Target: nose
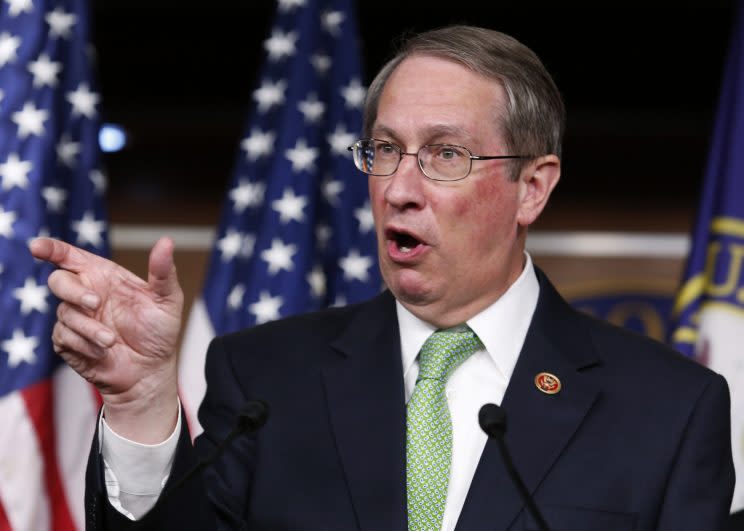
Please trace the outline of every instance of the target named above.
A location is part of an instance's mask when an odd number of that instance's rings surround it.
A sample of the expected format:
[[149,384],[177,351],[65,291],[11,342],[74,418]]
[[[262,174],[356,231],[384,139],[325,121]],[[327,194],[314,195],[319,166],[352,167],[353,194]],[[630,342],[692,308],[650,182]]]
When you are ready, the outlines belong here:
[[423,174],[418,162],[416,153],[404,153],[396,172],[391,175],[386,186],[384,196],[387,203],[397,209],[417,208],[421,208],[425,201],[423,190],[424,182],[426,178]]

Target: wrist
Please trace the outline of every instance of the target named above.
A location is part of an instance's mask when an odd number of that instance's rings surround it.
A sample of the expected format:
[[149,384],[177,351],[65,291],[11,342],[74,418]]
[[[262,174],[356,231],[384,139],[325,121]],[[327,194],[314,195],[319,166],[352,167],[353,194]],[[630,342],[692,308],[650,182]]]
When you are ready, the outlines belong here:
[[179,405],[176,379],[175,375],[166,379],[153,382],[148,377],[138,382],[137,388],[121,394],[104,396],[104,418],[109,427],[119,435],[132,441],[143,444],[157,444],[162,442],[170,436],[175,428],[178,419]]

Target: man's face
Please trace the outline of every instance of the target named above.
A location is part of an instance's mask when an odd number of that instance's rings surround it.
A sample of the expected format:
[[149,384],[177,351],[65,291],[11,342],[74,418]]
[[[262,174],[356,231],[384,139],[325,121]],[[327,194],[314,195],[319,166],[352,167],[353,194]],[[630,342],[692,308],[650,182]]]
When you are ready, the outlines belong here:
[[[472,171],[466,179],[454,182],[431,181],[422,174],[415,157],[404,156],[397,171],[390,177],[369,176],[369,189],[377,232],[379,259],[383,278],[397,299],[418,317],[439,327],[450,326],[463,322],[496,300],[519,275],[523,266],[523,241],[521,202],[528,189],[523,180],[510,181],[507,160],[473,161]],[[415,152],[427,144],[445,143],[467,147],[474,155],[508,155],[497,124],[505,111],[505,95],[500,83],[481,76],[454,62],[427,56],[414,56],[402,61],[389,79],[381,96],[372,136],[398,144],[405,152]]]

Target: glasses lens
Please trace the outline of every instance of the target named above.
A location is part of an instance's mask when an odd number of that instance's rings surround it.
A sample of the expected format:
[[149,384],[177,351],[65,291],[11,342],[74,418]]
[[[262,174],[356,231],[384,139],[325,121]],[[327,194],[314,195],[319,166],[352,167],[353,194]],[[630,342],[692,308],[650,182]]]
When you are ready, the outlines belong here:
[[353,152],[355,164],[358,169],[367,174],[374,175],[391,175],[397,168],[400,159],[400,155],[399,151],[395,145],[387,142],[371,139],[364,139],[356,142],[353,147]]
[[457,180],[462,179],[467,176],[470,171],[471,164],[470,153],[467,149],[459,146],[441,144],[424,146],[419,152],[419,161],[424,172],[429,178],[437,180]]

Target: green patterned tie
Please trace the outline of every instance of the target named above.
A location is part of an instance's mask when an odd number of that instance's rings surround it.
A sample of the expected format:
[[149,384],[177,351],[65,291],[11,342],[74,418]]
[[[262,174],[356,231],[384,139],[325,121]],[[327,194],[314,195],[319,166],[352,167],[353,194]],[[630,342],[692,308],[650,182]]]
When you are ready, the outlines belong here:
[[422,347],[419,358],[419,374],[415,388],[407,408],[407,483],[408,529],[412,531],[437,531],[441,529],[447,493],[452,453],[452,427],[445,392],[446,382],[455,369],[477,350],[484,347],[475,333],[467,326],[438,331],[431,335]]

